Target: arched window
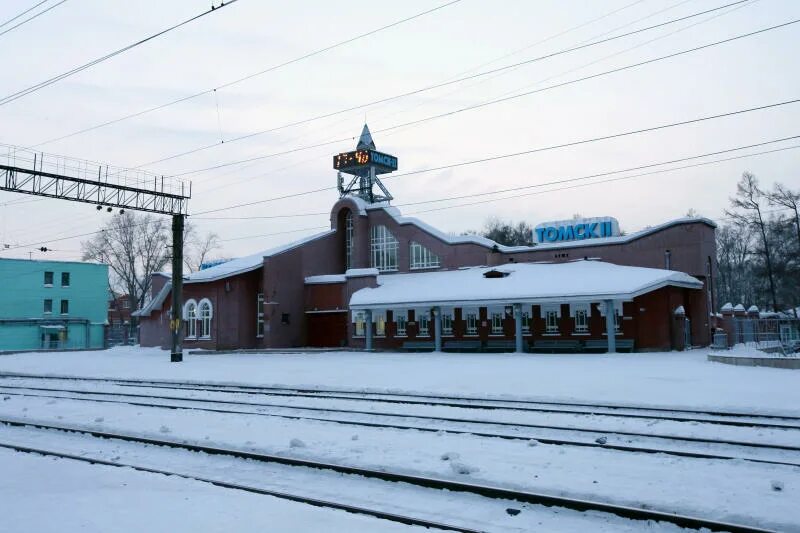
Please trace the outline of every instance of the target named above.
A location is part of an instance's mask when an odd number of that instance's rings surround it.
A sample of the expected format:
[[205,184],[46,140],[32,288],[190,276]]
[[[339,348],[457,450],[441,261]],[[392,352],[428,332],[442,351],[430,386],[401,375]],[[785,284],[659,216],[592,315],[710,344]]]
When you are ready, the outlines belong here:
[[348,210],[345,216],[345,270],[352,268],[353,264],[353,254],[354,232],[354,224],[352,212]]
[[193,298],[185,302],[183,316],[186,323],[186,332],[185,337],[188,339],[193,339],[197,337],[197,304]]
[[213,307],[209,299],[202,299],[198,305],[199,311],[198,315],[201,326],[201,338],[211,338],[211,319],[213,315]]
[[398,254],[399,242],[386,226],[380,225],[376,225],[371,228],[371,266],[381,271],[396,271],[398,268]]

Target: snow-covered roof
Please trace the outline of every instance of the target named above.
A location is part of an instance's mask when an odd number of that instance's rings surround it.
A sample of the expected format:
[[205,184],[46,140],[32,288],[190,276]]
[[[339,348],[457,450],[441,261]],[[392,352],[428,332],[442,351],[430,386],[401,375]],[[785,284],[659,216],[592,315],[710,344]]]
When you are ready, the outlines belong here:
[[361,215],[366,215],[366,211],[382,209],[400,225],[413,225],[448,244],[476,244],[491,249],[496,247],[500,252],[515,253],[546,249],[557,249],[627,243],[650,234],[678,225],[701,222],[713,227],[717,227],[713,221],[704,217],[684,217],[653,226],[625,235],[610,237],[548,243],[538,243],[533,246],[508,246],[500,244],[490,239],[477,235],[455,235],[446,233],[414,217],[402,216],[398,208],[382,202],[371,204],[360,198],[353,197],[357,204]]
[[[307,243],[334,233],[336,230],[327,230],[327,231],[315,234],[308,237],[285,244],[251,255],[231,260],[216,266],[195,272],[189,275],[184,277],[184,283],[198,283],[209,282],[256,270],[262,266],[264,259],[273,256],[286,252]],[[166,276],[171,277],[169,273],[160,273]]]
[[[494,267],[476,267],[434,272],[378,276],[378,287],[361,289],[352,295],[349,307],[356,309],[390,307],[396,306],[411,307],[418,305],[454,305],[462,303],[501,304],[534,302],[539,303],[561,303],[609,299],[627,300],[668,285],[701,289],[703,283],[685,273],[659,269],[625,266],[596,261],[578,261],[567,263],[517,263]],[[489,271],[496,271],[497,277],[484,277]]]
[[759,312],[759,308],[755,305],[751,305],[747,310],[748,313],[757,313]]
[[733,309],[735,311],[743,312],[745,311],[745,307],[741,304],[737,304]]
[[733,311],[733,307],[732,303],[728,302],[722,306],[720,310],[723,312],[728,312],[728,311],[732,312]]
[[167,281],[158,293],[152,298],[146,302],[144,304],[141,309],[130,314],[133,316],[149,316],[154,309],[160,309],[171,289],[171,281]]

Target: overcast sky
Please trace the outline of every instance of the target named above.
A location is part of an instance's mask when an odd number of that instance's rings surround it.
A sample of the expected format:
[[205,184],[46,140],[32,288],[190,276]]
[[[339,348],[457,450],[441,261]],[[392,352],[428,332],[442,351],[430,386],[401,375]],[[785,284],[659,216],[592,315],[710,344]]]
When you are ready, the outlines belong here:
[[[733,2],[729,0],[567,0],[463,0],[438,11],[224,89],[149,114],[38,147],[42,151],[134,167],[142,165],[158,174],[171,175],[358,135],[366,117],[378,148],[399,157],[400,173],[596,137],[800,98],[800,23],[660,62],[382,133],[377,130],[628,65],[800,18],[800,1],[757,0],[672,25],[440,89],[235,142],[218,142],[543,55]],[[30,146],[235,80],[442,4],[447,1],[366,2],[357,0],[277,2],[243,0],[88,70],[0,108],[0,143]],[[608,183],[438,211],[432,209],[468,203],[464,200],[400,208],[448,232],[479,229],[490,215],[534,224],[573,216],[614,216],[628,232],[684,215],[690,207],[709,218],[720,219],[742,171],[752,171],[768,189],[775,181],[800,189],[800,149]],[[399,204],[561,180],[676,159],[800,134],[800,103],[691,125],[385,181]],[[134,1],[69,0],[44,15],[0,37],[0,98],[105,54],[209,8],[209,0]],[[331,155],[355,148],[351,140],[183,177],[194,181],[190,213],[335,185]],[[219,233],[226,257],[249,254],[326,228],[335,190],[192,218],[200,230]],[[94,231],[110,216],[89,205],[53,200],[17,203],[22,195],[0,192],[0,244],[16,245]],[[58,252],[34,253],[34,258],[79,258],[80,238],[50,244]],[[0,24],[34,4],[34,0],[5,0],[0,3]],[[252,220],[210,220],[206,218],[325,213],[291,218]],[[147,163],[217,142],[213,148],[158,163]],[[33,246],[0,252],[0,257],[27,257]],[[800,144],[797,140],[728,156]]]

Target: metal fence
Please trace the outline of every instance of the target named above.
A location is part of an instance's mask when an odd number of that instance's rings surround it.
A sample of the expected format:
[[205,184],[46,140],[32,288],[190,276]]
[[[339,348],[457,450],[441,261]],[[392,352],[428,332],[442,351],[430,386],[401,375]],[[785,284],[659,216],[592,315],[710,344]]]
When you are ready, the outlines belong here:
[[733,344],[743,344],[768,353],[791,354],[800,351],[800,320],[779,318],[736,318],[734,322],[734,331]]

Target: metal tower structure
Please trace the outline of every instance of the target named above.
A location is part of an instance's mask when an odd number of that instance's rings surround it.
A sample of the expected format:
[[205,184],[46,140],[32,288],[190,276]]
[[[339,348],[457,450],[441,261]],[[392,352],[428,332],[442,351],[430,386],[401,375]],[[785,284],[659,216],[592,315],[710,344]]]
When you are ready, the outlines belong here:
[[188,201],[191,196],[191,183],[158,176],[143,170],[114,167],[100,163],[33,151],[10,145],[0,145],[0,190],[97,205],[99,210],[103,207],[135,210],[172,216],[173,247],[172,262],[172,311],[170,325],[172,340],[171,361],[176,362],[182,361],[182,292],[183,270],[183,236],[184,222],[188,212]]
[[[368,127],[365,123],[355,151],[336,154],[333,159],[333,167],[337,171],[337,185],[341,198],[348,196],[357,196],[369,203],[384,202],[392,201],[393,197],[377,175],[393,172],[398,169],[398,162],[397,157],[377,151]],[[343,173],[353,176],[346,185]],[[379,192],[374,191],[374,186],[378,186]]]

